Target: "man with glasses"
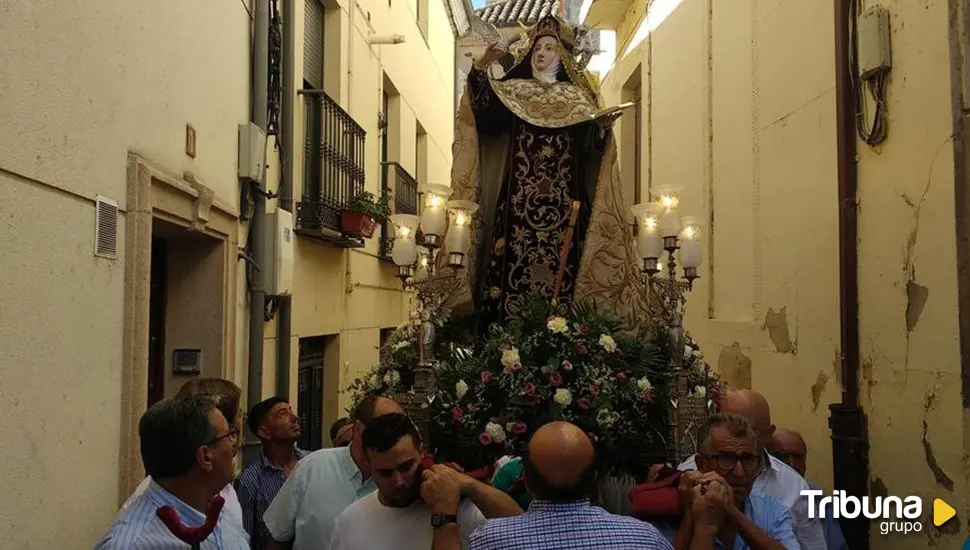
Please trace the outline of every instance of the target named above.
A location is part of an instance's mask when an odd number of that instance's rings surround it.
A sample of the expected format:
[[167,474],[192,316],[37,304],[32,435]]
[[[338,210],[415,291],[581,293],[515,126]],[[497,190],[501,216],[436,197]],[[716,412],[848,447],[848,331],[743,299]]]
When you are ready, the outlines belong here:
[[[151,479],[148,488],[125,509],[121,511],[103,539],[95,546],[95,550],[147,550],[182,548],[186,546],[162,521],[156,513],[159,508],[167,506],[173,508],[183,526],[196,526],[204,524],[209,503],[232,479],[234,472],[233,460],[238,448],[239,431],[228,422],[211,397],[197,395],[161,401],[152,406],[142,417],[138,426],[142,460]],[[236,518],[224,511],[219,516],[215,528],[200,546],[204,550],[245,550],[248,546],[248,537]]]
[[296,447],[296,443],[302,433],[298,418],[285,398],[273,397],[252,406],[247,419],[249,428],[262,442],[262,452],[259,458],[252,463],[235,482],[235,488],[239,496],[243,514],[243,524],[251,539],[251,549],[256,550],[264,549],[270,537],[262,518],[266,510],[306,452]]
[[[737,390],[728,393],[722,397],[720,407],[722,413],[736,414],[746,418],[756,433],[758,454],[761,458],[759,467],[753,486],[753,490],[771,497],[785,505],[788,509],[795,534],[803,550],[825,550],[827,546],[821,521],[818,517],[809,517],[809,500],[800,493],[810,488],[802,476],[785,463],[772,456],[765,450],[775,431],[775,427],[771,422],[770,409],[766,399],[760,393],[750,390]],[[697,470],[696,455],[683,462],[678,468],[682,471]]]
[[711,550],[715,548],[727,548],[735,550],[799,550],[803,548],[795,537],[787,507],[770,496],[751,490],[762,467],[764,456],[759,448],[755,431],[744,417],[734,414],[715,414],[708,421],[701,434],[700,451],[696,457],[698,471],[684,472],[680,481],[680,499],[684,513],[674,543],[674,547],[695,550]]

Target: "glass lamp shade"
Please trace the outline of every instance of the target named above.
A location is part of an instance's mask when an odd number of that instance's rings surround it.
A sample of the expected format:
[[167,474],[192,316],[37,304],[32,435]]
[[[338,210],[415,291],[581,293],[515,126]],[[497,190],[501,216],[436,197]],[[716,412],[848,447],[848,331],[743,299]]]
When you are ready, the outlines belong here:
[[663,248],[663,244],[659,229],[659,216],[664,208],[656,202],[633,204],[631,211],[638,225],[637,240],[637,249],[641,258],[660,258]]
[[457,200],[448,202],[448,208],[451,213],[451,224],[447,233],[445,245],[447,250],[451,253],[467,254],[469,248],[471,244],[471,224],[473,215],[477,212],[478,205],[471,201]]
[[392,254],[391,254],[394,264],[400,267],[413,265],[417,260],[418,256],[417,247],[413,239],[396,239],[393,244]]
[[659,224],[661,236],[667,238],[672,237],[676,237],[680,231],[680,221],[676,214],[676,210],[679,204],[681,188],[679,185],[668,184],[656,187],[654,191],[658,202],[663,210],[659,220]]
[[423,206],[420,219],[422,231],[427,235],[434,235],[439,236],[445,233],[447,225],[447,201],[453,191],[450,187],[438,184],[428,184],[421,186],[421,191],[423,195]]
[[700,266],[702,262],[701,237],[700,226],[693,217],[688,216],[681,219],[680,246],[679,257],[682,267],[687,268],[696,268]]
[[431,259],[430,251],[426,247],[420,246],[416,246],[417,256],[416,266],[413,277],[414,281],[421,281],[427,278],[429,271],[429,266]]
[[414,240],[419,224],[419,216],[408,214],[392,214],[389,218],[395,227],[395,240],[406,239]]

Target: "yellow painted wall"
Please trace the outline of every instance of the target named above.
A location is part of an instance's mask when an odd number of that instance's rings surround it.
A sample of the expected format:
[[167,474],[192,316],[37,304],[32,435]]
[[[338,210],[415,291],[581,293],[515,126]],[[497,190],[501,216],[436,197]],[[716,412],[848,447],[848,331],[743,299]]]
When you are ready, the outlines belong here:
[[[841,399],[839,363],[838,231],[833,7],[831,2],[739,0],[728,3],[705,0],[685,0],[657,30],[617,64],[602,84],[608,104],[618,102],[630,74],[640,65],[645,105],[642,147],[644,186],[678,182],[686,187],[680,211],[705,219],[707,257],[690,298],[686,325],[724,377],[736,385],[751,385],[769,398],[775,425],[801,430],[810,445],[809,478],[831,489],[832,466],[827,407]],[[958,336],[947,2],[879,1],[892,11],[893,68],[888,91],[889,140],[875,149],[859,143],[859,267],[862,403],[869,420],[873,494],[920,495],[929,513],[933,497],[943,497],[966,516],[966,476]],[[959,534],[943,535],[929,528],[919,535],[883,537],[874,528],[872,548],[958,548],[967,534],[963,524]],[[643,15],[646,2],[632,2],[616,38],[620,57]]]
[[[0,459],[11,473],[5,483],[0,509],[3,525],[0,549],[92,548],[118,509],[122,400],[121,384],[127,152],[131,150],[176,175],[190,169],[227,204],[237,204],[237,125],[249,120],[249,17],[242,3],[171,0],[164,2],[113,2],[96,0],[70,10],[57,3],[5,2],[0,10],[0,197],[0,292],[5,304],[0,311],[0,403],[5,419],[0,425]],[[94,197],[99,194],[120,202],[118,260],[94,258]],[[185,124],[192,124],[197,132],[198,156],[185,156]]]
[[[343,0],[329,4],[325,17],[329,37],[325,45],[325,88],[366,132],[365,188],[376,194],[380,192],[381,178],[378,119],[386,77],[398,95],[392,99],[389,159],[400,162],[412,175],[417,175],[416,132],[419,122],[427,135],[421,148],[426,154],[427,183],[449,183],[454,116],[454,37],[442,0],[430,0],[427,40],[421,33],[416,22],[416,0]],[[380,229],[363,249],[340,249],[303,236],[296,237],[292,320],[291,397],[296,396],[298,338],[326,335],[324,432],[332,421],[343,415],[351,397],[344,391],[354,378],[377,364],[380,329],[398,326],[408,315],[408,299],[401,290],[394,265],[377,259]],[[296,160],[294,166],[294,201],[301,201],[303,184],[303,99],[296,97]],[[263,396],[275,393],[275,351],[265,353]],[[394,45],[369,45],[368,36],[385,36],[393,34],[405,35],[406,43]],[[302,57],[297,56],[295,89],[302,87]],[[297,50],[302,52],[303,30],[300,26],[296,33]],[[296,4],[297,20],[303,20],[303,1]],[[266,343],[275,347],[275,339]]]

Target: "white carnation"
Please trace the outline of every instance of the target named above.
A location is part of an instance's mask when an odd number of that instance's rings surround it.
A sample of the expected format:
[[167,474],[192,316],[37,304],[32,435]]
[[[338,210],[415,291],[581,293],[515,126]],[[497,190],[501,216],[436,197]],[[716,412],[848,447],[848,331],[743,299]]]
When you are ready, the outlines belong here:
[[571,404],[573,398],[570,390],[561,388],[557,389],[554,395],[554,401],[560,405],[565,407]]
[[398,351],[402,349],[406,348],[410,346],[410,342],[406,340],[402,340],[393,345],[392,348],[393,351]]
[[547,326],[550,331],[558,333],[563,333],[567,332],[568,328],[567,322],[565,318],[558,316],[552,318],[547,322]]
[[381,378],[379,374],[374,374],[369,378],[368,386],[372,389],[377,389],[381,387]]
[[611,336],[606,334],[602,334],[599,339],[599,343],[606,351],[610,353],[614,352],[617,348],[616,342]]
[[693,393],[697,396],[702,398],[706,397],[707,393],[707,391],[706,387],[702,385],[699,385],[694,388],[694,392]]
[[640,390],[643,391],[652,390],[652,385],[647,377],[643,377],[638,380],[637,384]]
[[506,433],[502,426],[498,424],[493,422],[488,422],[485,428],[485,431],[491,438],[493,442],[497,443],[501,443],[505,441],[506,437]]
[[384,383],[391,387],[396,386],[400,381],[400,373],[396,370],[392,369],[385,374],[383,379]]
[[520,358],[519,353],[517,349],[513,347],[514,348],[507,349],[503,351],[502,356],[501,362],[503,366],[507,368],[511,367],[516,364],[520,363]]
[[469,388],[468,384],[463,380],[459,380],[455,386],[456,395],[460,400],[468,392]]

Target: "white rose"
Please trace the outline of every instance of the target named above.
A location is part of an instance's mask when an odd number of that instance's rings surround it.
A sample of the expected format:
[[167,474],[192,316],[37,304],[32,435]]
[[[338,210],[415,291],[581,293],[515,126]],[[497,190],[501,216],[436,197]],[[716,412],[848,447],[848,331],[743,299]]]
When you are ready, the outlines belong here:
[[562,389],[557,389],[554,395],[554,401],[564,407],[570,405],[572,401],[572,395],[570,390],[560,388]]
[[694,388],[694,394],[699,397],[704,398],[707,394],[706,387],[701,385],[699,385]]
[[519,353],[517,349],[513,347],[514,348],[503,350],[501,362],[504,367],[511,367],[516,364],[520,362],[520,358]]
[[485,431],[491,438],[493,442],[497,443],[501,443],[505,441],[506,437],[506,433],[504,429],[499,424],[492,422],[488,422],[485,428]]
[[565,318],[558,316],[551,318],[547,323],[547,327],[553,332],[560,333],[565,333],[568,329],[567,322]]
[[455,386],[456,395],[460,400],[466,394],[469,388],[468,384],[463,380],[459,380]]
[[380,388],[381,384],[381,377],[377,374],[373,374],[370,378],[368,384],[371,389],[376,389]]
[[513,422],[510,422],[506,423],[505,428],[506,432],[513,432],[514,430],[515,423]]
[[612,353],[618,348],[615,341],[610,335],[604,334],[599,337],[599,343],[606,351]]
[[652,390],[652,385],[648,378],[644,377],[638,380],[637,383],[638,386],[641,391]]

